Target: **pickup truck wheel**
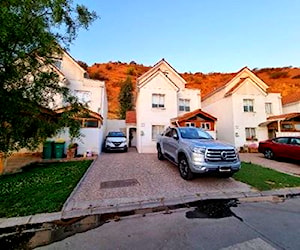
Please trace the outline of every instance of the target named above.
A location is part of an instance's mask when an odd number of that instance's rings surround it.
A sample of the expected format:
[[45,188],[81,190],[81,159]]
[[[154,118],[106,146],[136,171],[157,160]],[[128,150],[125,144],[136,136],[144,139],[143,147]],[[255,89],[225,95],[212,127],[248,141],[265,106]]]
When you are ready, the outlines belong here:
[[178,165],[180,174],[183,179],[187,180],[191,180],[194,176],[190,169],[188,162],[185,156],[181,156],[179,160],[179,161]]
[[161,148],[158,144],[157,149],[157,155],[158,159],[162,161],[162,160],[166,159],[165,158],[161,150]]

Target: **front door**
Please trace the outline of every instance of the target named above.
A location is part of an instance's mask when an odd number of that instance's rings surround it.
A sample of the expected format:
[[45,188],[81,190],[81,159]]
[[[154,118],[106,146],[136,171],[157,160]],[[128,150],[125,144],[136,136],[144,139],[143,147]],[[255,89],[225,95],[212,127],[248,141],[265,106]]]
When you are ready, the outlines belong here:
[[129,131],[129,147],[136,147],[137,145],[136,129],[137,128],[130,128]]

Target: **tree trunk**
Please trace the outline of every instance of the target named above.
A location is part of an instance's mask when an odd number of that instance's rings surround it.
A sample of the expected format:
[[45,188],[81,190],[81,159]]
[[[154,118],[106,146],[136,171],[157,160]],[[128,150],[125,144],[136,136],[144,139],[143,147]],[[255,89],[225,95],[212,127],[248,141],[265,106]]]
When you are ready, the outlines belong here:
[[2,175],[4,171],[5,163],[6,162],[5,157],[3,153],[0,153],[0,175]]

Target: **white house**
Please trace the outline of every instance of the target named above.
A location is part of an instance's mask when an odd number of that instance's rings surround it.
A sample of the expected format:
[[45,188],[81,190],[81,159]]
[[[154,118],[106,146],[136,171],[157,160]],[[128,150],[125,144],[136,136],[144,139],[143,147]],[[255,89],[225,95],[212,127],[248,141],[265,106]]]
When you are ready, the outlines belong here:
[[[127,129],[127,134],[131,137],[134,136],[133,141],[136,145],[138,153],[152,153],[156,152],[156,141],[157,135],[163,131],[165,127],[170,125],[170,119],[176,117],[192,110],[201,108],[201,103],[200,90],[187,89],[185,86],[186,82],[170,64],[166,60],[162,59],[149,70],[137,79],[136,117],[136,119],[132,118]],[[134,124],[131,122],[136,122],[136,131],[134,131]],[[132,112],[130,116],[135,115]],[[129,135],[129,129],[132,133]]]
[[283,98],[282,97],[283,113],[287,114],[288,113],[300,112],[300,92],[298,91],[294,93]]
[[[102,144],[104,139],[104,135],[106,123],[108,105],[107,104],[107,100],[105,84],[103,81],[89,79],[88,73],[66,52],[64,52],[61,57],[56,59],[55,64],[56,69],[60,72],[60,77],[64,77],[63,83],[72,91],[73,95],[77,96],[81,102],[88,104],[88,117],[82,117],[77,119],[81,121],[82,126],[81,131],[82,137],[75,142],[79,144],[78,149],[79,154],[89,151],[99,154],[102,149]],[[67,132],[67,131],[56,136],[66,140],[66,147],[71,142]],[[60,100],[55,104],[59,107],[63,106]],[[57,111],[62,113],[62,108]]]
[[278,115],[282,114],[281,93],[268,93],[268,85],[265,83],[246,67],[237,72],[236,74],[231,80],[202,99],[202,104],[203,110],[218,118],[217,138],[220,140],[226,141],[233,144],[237,147],[240,147],[251,144],[257,144],[258,141],[269,138],[267,126],[266,128],[258,125],[266,121],[269,116]]

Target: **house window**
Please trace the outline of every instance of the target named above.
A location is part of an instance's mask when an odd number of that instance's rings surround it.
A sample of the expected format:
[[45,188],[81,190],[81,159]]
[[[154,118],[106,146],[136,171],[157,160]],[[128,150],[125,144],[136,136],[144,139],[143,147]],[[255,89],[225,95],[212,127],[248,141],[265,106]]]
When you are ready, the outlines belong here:
[[292,123],[282,123],[281,127],[282,131],[294,131],[294,127]]
[[256,135],[256,128],[245,128],[246,138],[246,140],[257,140]]
[[164,129],[164,126],[162,125],[152,125],[152,140],[156,140],[158,135],[162,133],[163,133]]
[[81,128],[98,128],[99,126],[99,120],[92,118],[79,118],[75,119],[78,120],[80,124]]
[[195,123],[191,122],[185,122],[185,126],[188,127],[195,127]]
[[152,94],[152,108],[164,108],[165,106],[165,95],[163,94]]
[[94,119],[86,119],[84,123],[84,127],[89,128],[97,128],[98,126],[98,120]]
[[89,103],[91,100],[91,93],[92,92],[88,91],[75,90],[75,96],[78,98],[79,102],[83,103],[86,104],[84,103]]
[[244,112],[254,112],[253,103],[254,103],[253,99],[244,99],[243,102],[243,106]]
[[179,99],[179,111],[190,111],[190,100],[188,99]]
[[58,59],[55,59],[53,63],[58,69],[61,69],[62,65],[62,60]]
[[201,128],[205,130],[211,130],[210,123],[206,122],[207,123],[201,123]]
[[296,131],[300,131],[300,123],[295,123],[294,126]]
[[265,110],[266,114],[272,114],[272,103],[265,103]]

